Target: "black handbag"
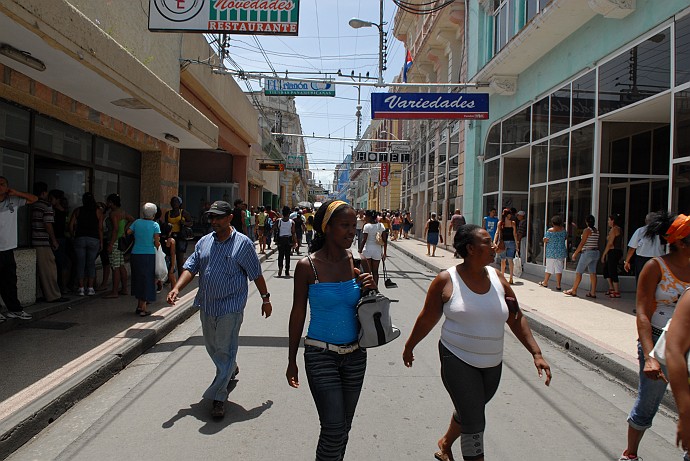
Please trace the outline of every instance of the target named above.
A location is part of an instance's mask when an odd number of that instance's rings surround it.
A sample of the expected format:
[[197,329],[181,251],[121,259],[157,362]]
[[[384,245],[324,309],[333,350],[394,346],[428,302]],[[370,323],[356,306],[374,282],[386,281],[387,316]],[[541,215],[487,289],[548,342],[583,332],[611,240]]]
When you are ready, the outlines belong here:
[[134,234],[129,234],[125,233],[122,237],[118,238],[117,244],[118,246],[118,250],[124,254],[128,254],[132,251],[134,243]]

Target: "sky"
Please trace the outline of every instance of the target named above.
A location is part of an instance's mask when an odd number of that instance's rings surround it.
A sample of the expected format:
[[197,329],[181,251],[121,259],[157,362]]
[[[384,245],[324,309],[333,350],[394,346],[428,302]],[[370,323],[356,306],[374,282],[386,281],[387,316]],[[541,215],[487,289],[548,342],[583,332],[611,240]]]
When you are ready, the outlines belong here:
[[[261,36],[231,35],[229,52],[236,63],[245,71],[273,72],[257,45],[257,39],[278,74],[284,76],[286,71],[295,72],[336,72],[340,69],[347,77],[354,69],[355,75],[368,73],[373,78],[378,77],[378,29],[374,27],[354,29],[347,24],[354,17],[375,23],[379,22],[379,0],[300,0],[299,36]],[[296,97],[296,104],[301,120],[303,133],[324,136],[355,137],[357,126],[355,114],[357,103],[357,87],[340,85],[336,89],[336,97]],[[324,187],[331,189],[335,165],[341,163],[354,146],[354,142],[320,140],[304,138],[311,170]],[[387,70],[384,74],[385,81],[390,82],[400,71],[404,63],[404,44],[393,37],[392,26],[397,8],[391,0],[384,0],[384,31],[388,36]],[[362,116],[362,135],[370,120],[370,92],[387,90],[362,87],[361,94]],[[249,82],[253,90],[261,89],[263,84],[255,80]],[[318,78],[318,75],[290,76],[298,78]],[[246,82],[239,81],[240,86],[246,91]]]

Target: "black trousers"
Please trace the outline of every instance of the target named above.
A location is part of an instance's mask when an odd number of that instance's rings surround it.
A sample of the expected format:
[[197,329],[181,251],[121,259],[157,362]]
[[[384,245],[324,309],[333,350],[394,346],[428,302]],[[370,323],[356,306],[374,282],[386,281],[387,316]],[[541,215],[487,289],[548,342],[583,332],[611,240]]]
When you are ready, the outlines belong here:
[[603,269],[603,277],[606,279],[611,279],[611,281],[617,283],[619,282],[618,271],[618,264],[623,254],[621,249],[613,249],[608,251],[606,262]]
[[19,312],[23,310],[18,299],[17,290],[17,286],[16,263],[13,250],[8,250],[4,251],[0,251],[0,295],[9,312]]
[[291,244],[292,240],[291,237],[279,237],[277,242],[278,248],[278,266],[280,270],[285,266],[286,271],[290,271],[290,262]]

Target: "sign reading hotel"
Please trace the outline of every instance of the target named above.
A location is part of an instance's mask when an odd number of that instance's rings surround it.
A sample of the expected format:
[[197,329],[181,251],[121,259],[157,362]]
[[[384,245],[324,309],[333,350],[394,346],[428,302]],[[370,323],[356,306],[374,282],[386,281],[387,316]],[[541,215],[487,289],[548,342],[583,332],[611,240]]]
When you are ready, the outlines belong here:
[[467,94],[451,93],[371,93],[371,119],[488,119],[489,111],[489,95],[484,93],[471,93]]
[[268,96],[328,96],[335,97],[335,85],[330,83],[321,82],[299,81],[288,81],[280,79],[274,79],[266,78],[264,81],[264,94]]
[[149,31],[164,31],[201,32],[258,35],[279,35],[294,36],[298,35],[299,8],[299,0],[149,0]]
[[365,163],[410,163],[411,159],[411,154],[407,153],[385,152],[359,151],[355,153],[354,161]]

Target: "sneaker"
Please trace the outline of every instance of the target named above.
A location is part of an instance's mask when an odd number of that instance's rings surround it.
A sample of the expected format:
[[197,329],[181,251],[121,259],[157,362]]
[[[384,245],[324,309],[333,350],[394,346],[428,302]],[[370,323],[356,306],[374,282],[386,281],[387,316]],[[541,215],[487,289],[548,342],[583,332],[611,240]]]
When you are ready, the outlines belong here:
[[94,296],[96,293],[93,287],[89,287],[86,292],[87,295],[90,296]]
[[625,450],[619,459],[619,461],[643,461],[643,458],[639,457],[636,455],[628,455]]
[[85,295],[85,291],[83,287],[79,287],[77,291],[77,295],[79,296],[83,296]]
[[24,311],[19,311],[17,312],[8,312],[7,317],[10,318],[16,318],[22,320],[31,320],[33,316]]
[[225,406],[223,401],[215,400],[213,402],[211,413],[212,418],[216,418],[220,419],[224,417],[225,411]]

